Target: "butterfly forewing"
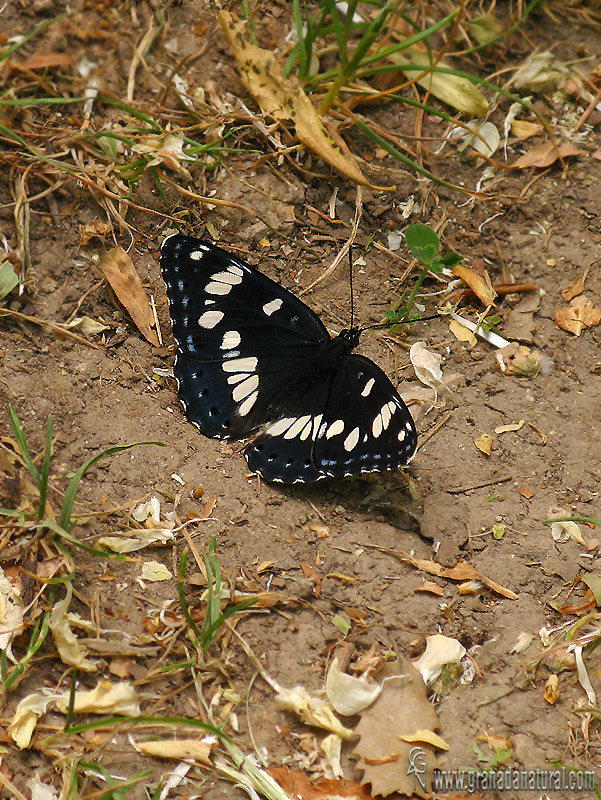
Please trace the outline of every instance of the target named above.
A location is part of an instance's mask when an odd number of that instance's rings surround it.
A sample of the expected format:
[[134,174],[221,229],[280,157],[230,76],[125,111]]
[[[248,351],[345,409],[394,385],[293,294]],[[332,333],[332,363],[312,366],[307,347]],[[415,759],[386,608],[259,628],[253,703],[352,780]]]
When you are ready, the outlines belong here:
[[295,296],[240,259],[207,242],[178,234],[167,238],[161,247],[161,266],[168,291],[174,335],[178,348],[174,370],[180,398],[189,419],[206,435],[218,438],[244,436],[261,424],[266,429],[244,449],[249,466],[267,480],[287,483],[311,482],[328,477],[338,478],[365,472],[394,469],[409,462],[416,449],[416,430],[410,413],[383,371],[371,360],[351,353],[359,339],[359,329],[347,330],[332,340],[318,316]]
[[179,234],[166,238],[161,249],[161,266],[168,291],[174,336],[178,349],[174,371],[179,387],[179,396],[188,417],[204,434],[213,437],[236,437],[248,433],[265,420],[271,402],[315,354],[315,346],[330,339],[325,326],[311,310],[293,295],[240,259],[209,243]]

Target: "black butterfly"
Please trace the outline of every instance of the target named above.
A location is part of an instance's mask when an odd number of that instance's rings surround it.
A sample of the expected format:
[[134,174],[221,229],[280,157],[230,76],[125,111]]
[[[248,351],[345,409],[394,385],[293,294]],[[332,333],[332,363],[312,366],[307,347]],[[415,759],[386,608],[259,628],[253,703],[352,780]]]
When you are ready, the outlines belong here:
[[413,418],[384,372],[370,359],[353,353],[362,331],[354,327],[332,338],[318,316],[294,295],[240,259],[214,245],[192,237],[178,234],[167,237],[161,247],[161,266],[168,291],[174,336],[178,347],[174,369],[180,398],[188,419],[206,436],[217,438],[244,437],[263,424],[265,430],[243,450],[250,468],[266,480],[287,483],[312,482],[328,477],[338,478],[365,472],[391,470],[408,463],[415,453],[417,439]]

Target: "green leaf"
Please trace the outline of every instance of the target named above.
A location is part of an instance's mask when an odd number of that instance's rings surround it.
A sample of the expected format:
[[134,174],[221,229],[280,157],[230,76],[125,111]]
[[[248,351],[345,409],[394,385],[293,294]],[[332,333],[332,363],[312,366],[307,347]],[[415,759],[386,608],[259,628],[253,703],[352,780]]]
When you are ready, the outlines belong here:
[[346,637],[351,629],[351,623],[340,614],[336,614],[331,621],[334,626]]
[[596,602],[598,606],[601,606],[601,576],[594,574],[585,574],[587,575],[581,576],[581,580],[586,584],[593,593]]
[[445,268],[450,269],[462,262],[464,260],[462,256],[452,251],[441,257],[441,262]]
[[13,266],[10,262],[5,262],[0,269],[0,300],[4,298],[7,295],[18,285],[19,281],[18,277],[15,272]]
[[39,472],[33,461],[28,445],[26,437],[16,412],[12,405],[9,405],[9,413],[12,427],[23,462],[32,476],[38,488],[40,488],[41,477]]
[[406,229],[405,236],[406,242],[413,255],[424,264],[430,264],[440,249],[440,241],[437,235],[431,227],[425,224],[412,224]]
[[505,534],[506,530],[506,526],[501,524],[496,524],[492,526],[492,530],[493,538],[497,540],[502,539]]

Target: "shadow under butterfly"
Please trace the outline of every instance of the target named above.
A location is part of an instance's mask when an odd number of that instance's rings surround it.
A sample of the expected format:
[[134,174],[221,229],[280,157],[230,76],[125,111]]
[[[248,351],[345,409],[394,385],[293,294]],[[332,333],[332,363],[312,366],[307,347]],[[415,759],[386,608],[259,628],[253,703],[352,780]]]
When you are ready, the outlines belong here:
[[206,436],[216,438],[241,438],[263,425],[263,431],[243,449],[249,468],[268,481],[287,483],[311,483],[328,477],[339,478],[367,472],[393,470],[408,463],[415,454],[417,441],[415,425],[410,412],[384,372],[372,360],[352,352],[358,344],[362,329],[353,326],[332,339],[319,317],[298,298],[242,260],[215,245],[193,237],[177,234],[167,237],[162,244],[160,262],[167,289],[177,354],[174,368],[179,397],[188,419]]

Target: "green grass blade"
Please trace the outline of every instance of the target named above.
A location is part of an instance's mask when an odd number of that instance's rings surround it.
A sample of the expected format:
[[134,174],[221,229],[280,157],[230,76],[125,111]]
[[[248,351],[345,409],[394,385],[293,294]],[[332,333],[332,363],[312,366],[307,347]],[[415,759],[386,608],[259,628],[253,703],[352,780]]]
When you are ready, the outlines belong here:
[[178,593],[180,605],[183,614],[187,622],[194,634],[193,644],[197,649],[201,649],[201,642],[203,637],[203,633],[191,615],[189,609],[185,596],[184,580],[186,572],[188,553],[186,548],[182,553],[178,569]]
[[310,55],[308,60],[307,44],[304,33],[302,16],[300,9],[300,0],[293,0],[293,19],[297,36],[297,44],[294,49],[297,60],[298,58],[300,75],[303,76],[308,75],[310,63]]
[[202,646],[203,652],[207,651],[213,640],[214,636],[217,631],[229,617],[246,609],[257,603],[257,597],[250,597],[233,606],[229,607],[216,618],[212,622],[203,633],[203,641]]
[[46,502],[47,500],[52,444],[52,414],[47,417],[47,428],[44,455],[40,477],[40,483],[39,488],[40,496],[38,513],[37,518],[39,522],[45,515]]
[[166,446],[162,443],[157,441],[143,441],[121,446],[115,446],[107,449],[97,454],[84,463],[73,476],[65,493],[61,514],[59,521],[59,526],[68,532],[71,527],[71,516],[80,481],[89,469],[102,458],[124,451],[137,446],[146,445]]
[[[100,719],[74,726],[63,732],[67,734],[76,734],[91,730],[95,730],[117,726],[134,727],[140,726],[173,727],[182,727],[198,729],[213,735],[226,742],[232,742],[231,737],[222,731],[219,727],[194,719],[183,717],[157,717],[147,716],[133,717],[116,716]],[[50,742],[61,734],[47,738],[46,742]]]
[[67,13],[63,13],[44,21],[35,27],[32,32],[15,42],[5,50],[0,52],[0,62],[4,61],[20,48],[32,39],[36,37],[46,29],[58,21],[68,16]]
[[26,437],[17,414],[13,406],[9,403],[9,412],[11,423],[15,437],[23,462],[35,481],[37,488],[41,489],[41,477],[39,472],[33,461],[28,445]]

